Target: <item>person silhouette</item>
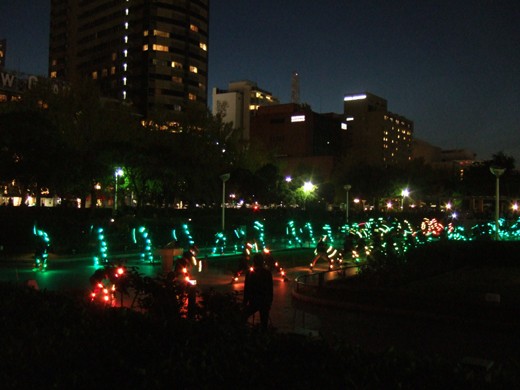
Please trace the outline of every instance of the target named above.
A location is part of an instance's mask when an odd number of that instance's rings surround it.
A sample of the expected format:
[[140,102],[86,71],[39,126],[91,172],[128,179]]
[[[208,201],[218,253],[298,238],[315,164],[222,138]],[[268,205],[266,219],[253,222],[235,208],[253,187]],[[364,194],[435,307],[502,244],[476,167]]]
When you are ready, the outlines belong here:
[[262,254],[258,253],[253,258],[253,267],[246,272],[244,287],[244,316],[246,321],[252,315],[259,311],[261,328],[265,332],[268,327],[269,316],[273,298],[273,279],[271,271],[265,267],[264,259]]

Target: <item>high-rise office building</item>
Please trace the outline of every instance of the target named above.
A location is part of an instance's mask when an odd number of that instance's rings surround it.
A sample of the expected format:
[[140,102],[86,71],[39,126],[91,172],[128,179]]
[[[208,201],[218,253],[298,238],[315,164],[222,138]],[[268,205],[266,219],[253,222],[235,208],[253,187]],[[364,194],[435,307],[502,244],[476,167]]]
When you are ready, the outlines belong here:
[[344,113],[346,121],[346,129],[350,136],[351,142],[351,152],[354,161],[370,163],[380,165],[390,165],[409,161],[412,157],[412,144],[414,125],[412,121],[400,115],[392,113],[387,110],[387,100],[370,93],[360,93],[344,96]]
[[50,50],[49,57],[49,77],[74,82],[87,78],[96,80],[104,96],[121,100],[134,105],[146,117],[152,109],[180,110],[185,103],[196,102],[207,105],[209,10],[209,0],[51,0]]

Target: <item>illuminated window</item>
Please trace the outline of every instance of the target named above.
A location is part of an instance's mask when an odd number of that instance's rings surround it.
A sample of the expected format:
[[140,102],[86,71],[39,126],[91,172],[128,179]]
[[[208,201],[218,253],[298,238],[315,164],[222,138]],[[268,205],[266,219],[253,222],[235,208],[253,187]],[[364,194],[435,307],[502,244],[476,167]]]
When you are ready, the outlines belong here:
[[171,35],[167,32],[166,32],[158,30],[154,30],[153,33],[154,36],[156,36],[168,38]]
[[197,98],[195,94],[191,93],[189,93],[188,96],[189,100],[193,101],[197,100]]
[[201,42],[200,45],[199,43],[201,49],[205,51],[207,51],[207,46],[206,44]]
[[126,31],[129,27],[129,23],[127,22],[124,23],[125,29]]
[[126,87],[127,83],[127,78],[125,77],[123,77],[123,85],[125,85]]
[[125,49],[123,52],[125,59],[128,55],[128,50]]
[[127,63],[123,63],[123,70],[126,71],[127,71],[128,68],[128,64]]
[[149,35],[149,31],[148,30],[144,30],[146,31],[143,31],[143,36],[145,36],[145,37]]
[[125,36],[124,39],[124,43],[128,43],[128,36]]
[[198,68],[194,66],[190,66],[189,68],[190,72],[194,73],[198,73]]
[[196,32],[200,31],[199,30],[198,26],[191,24],[190,25],[190,30]]
[[56,78],[57,77],[57,73],[56,71],[52,71],[50,74],[51,79],[52,78]]
[[291,121],[292,123],[297,122],[305,122],[305,115],[294,115],[292,116],[291,117]]
[[177,68],[182,69],[182,64],[178,62],[174,61],[171,62],[171,67],[173,68]]
[[114,75],[116,71],[116,70],[115,66],[112,66],[110,72],[111,75]]
[[146,45],[143,45],[143,51],[148,51],[148,44],[144,44]]
[[155,51],[168,52],[169,50],[170,49],[166,46],[157,44],[153,44],[153,50]]
[[129,16],[127,15],[129,15],[129,10],[127,7],[125,10],[125,15]]
[[98,73],[99,72],[96,71],[92,72],[92,78],[93,80],[97,80],[98,78]]

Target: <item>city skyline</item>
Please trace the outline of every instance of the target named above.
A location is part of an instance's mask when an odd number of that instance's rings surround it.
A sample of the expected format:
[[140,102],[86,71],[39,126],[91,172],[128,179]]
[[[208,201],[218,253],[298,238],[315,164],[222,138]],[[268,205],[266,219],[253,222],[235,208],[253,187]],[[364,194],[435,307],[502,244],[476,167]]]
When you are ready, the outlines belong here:
[[[242,0],[221,0],[210,2],[209,74],[208,95],[214,87],[227,88],[229,82],[246,79],[253,81],[279,98],[282,103],[291,101],[291,72],[299,72],[301,101],[310,104],[314,111],[342,113],[344,95],[359,92],[370,92],[387,99],[389,111],[405,116],[415,123],[415,137],[445,149],[463,148],[476,152],[478,159],[488,159],[499,150],[513,156],[520,165],[520,116],[518,109],[520,102],[520,44],[518,40],[520,29],[516,22],[520,14],[520,6],[513,1],[500,1],[420,2],[403,1],[394,7],[383,1],[353,1],[325,0],[321,2],[283,1],[246,2]],[[49,18],[49,1],[6,1],[0,7],[0,38],[7,39],[6,68],[32,74],[47,74]]]

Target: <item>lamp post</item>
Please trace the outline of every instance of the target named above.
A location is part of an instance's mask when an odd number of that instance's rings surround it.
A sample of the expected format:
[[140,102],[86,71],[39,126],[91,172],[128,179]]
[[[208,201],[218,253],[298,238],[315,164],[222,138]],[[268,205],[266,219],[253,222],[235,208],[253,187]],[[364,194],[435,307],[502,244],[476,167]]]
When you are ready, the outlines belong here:
[[220,178],[222,181],[222,232],[226,231],[225,230],[225,185],[226,181],[228,181],[230,177],[230,174],[228,173],[221,175]]
[[498,241],[499,239],[499,177],[505,172],[505,168],[495,167],[497,166],[491,166],[490,169],[491,173],[496,177],[496,183],[495,206],[495,240]]
[[116,168],[114,175],[115,175],[115,187],[114,202],[114,206],[113,211],[115,215],[117,213],[118,201],[118,178],[122,176],[123,176],[124,173],[122,169],[120,168]]
[[346,212],[345,219],[346,223],[348,226],[349,220],[349,192],[352,187],[352,186],[348,184],[343,186],[346,192],[346,201],[345,214]]

